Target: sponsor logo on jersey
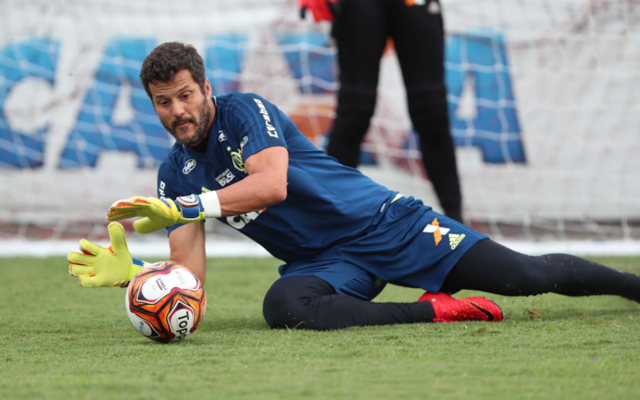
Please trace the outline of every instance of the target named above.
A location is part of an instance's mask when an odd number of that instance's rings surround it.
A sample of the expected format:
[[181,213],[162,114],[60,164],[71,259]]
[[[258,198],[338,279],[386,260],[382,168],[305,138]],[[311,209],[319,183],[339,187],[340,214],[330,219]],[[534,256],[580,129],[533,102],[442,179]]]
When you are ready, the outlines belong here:
[[433,233],[436,247],[439,244],[443,236],[448,234],[450,230],[449,228],[440,227],[438,220],[435,217],[434,220],[423,229],[423,232],[428,233]]
[[188,174],[196,167],[197,163],[195,159],[190,159],[186,161],[184,166],[182,170],[183,174]]
[[226,169],[223,173],[219,174],[216,178],[216,180],[221,187],[223,187],[232,182],[235,177],[233,173],[228,169]]
[[241,149],[240,149],[242,153],[243,148],[246,144],[248,142],[248,138],[246,135],[242,140],[240,144]]
[[465,237],[467,235],[463,234],[449,234],[449,238],[451,249],[451,250],[455,250],[455,249],[461,242]]
[[272,126],[270,117],[263,103],[258,99],[254,99],[260,110],[260,112],[263,116],[265,120],[268,135],[273,137],[278,138],[278,134],[275,128]]
[[222,142],[227,140],[227,138],[223,131],[221,130],[219,131],[218,140],[220,142]]
[[260,216],[266,209],[258,211],[234,216],[227,217],[227,223],[232,227],[239,230],[243,228],[248,224]]
[[164,181],[160,181],[160,185],[159,186],[158,191],[160,195],[160,197],[166,197],[165,193],[165,189],[166,185]]

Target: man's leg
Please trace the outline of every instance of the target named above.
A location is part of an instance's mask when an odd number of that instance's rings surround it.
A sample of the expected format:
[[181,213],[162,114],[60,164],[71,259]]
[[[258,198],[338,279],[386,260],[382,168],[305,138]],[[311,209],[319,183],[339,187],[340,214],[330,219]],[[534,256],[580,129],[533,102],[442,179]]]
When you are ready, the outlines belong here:
[[462,223],[461,205],[462,201],[453,140],[450,131],[444,74],[444,32],[441,12],[428,11],[429,4],[408,6],[402,2],[397,2],[391,29],[406,88],[409,112],[414,128],[419,135],[423,162],[427,174],[432,183],[445,215]]
[[549,254],[541,256],[529,256],[516,252],[490,240],[482,240],[469,249],[447,276],[440,291],[454,293],[463,289],[476,290],[508,296],[526,296],[547,293],[555,293],[570,296],[615,295],[640,302],[640,276],[611,269],[600,264],[567,254]]
[[318,330],[330,330],[358,326],[364,326],[432,322],[477,321],[502,321],[502,311],[496,304],[482,297],[472,297],[464,299],[455,299],[443,293],[423,295],[418,302],[404,303],[375,303],[362,298],[357,292],[362,286],[362,281],[356,283],[351,291],[349,285],[341,288],[341,293],[336,293],[332,285],[320,278],[313,276],[295,276],[281,278],[273,284],[264,299],[263,312],[266,321],[273,328],[294,328]]
[[341,11],[334,23],[332,33],[336,42],[340,87],[338,93],[336,115],[327,148],[327,154],[334,157],[345,166],[357,167],[360,157],[360,146],[368,129],[370,120],[374,113],[380,61],[387,39],[387,16],[382,6],[383,0],[350,0],[342,3]]
[[318,330],[329,330],[357,326],[382,325],[406,323],[431,322],[435,317],[433,306],[428,302],[402,303],[375,303],[349,295],[335,292],[334,288],[329,283],[322,279],[314,276],[294,276],[282,278],[275,282],[265,296],[263,307],[263,315],[271,328],[298,328]]

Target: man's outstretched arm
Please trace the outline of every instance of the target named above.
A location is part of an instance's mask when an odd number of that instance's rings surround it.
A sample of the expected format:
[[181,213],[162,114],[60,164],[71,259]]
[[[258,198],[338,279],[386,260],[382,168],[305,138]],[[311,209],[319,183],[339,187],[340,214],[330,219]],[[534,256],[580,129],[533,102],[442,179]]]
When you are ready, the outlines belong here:
[[285,147],[274,146],[263,150],[246,159],[245,166],[249,176],[238,182],[223,189],[199,195],[195,194],[179,197],[175,200],[165,198],[159,199],[152,197],[133,197],[129,199],[116,201],[110,208],[107,216],[110,221],[116,221],[136,217],[144,217],[134,222],[134,227],[138,233],[146,234],[178,223],[187,223],[201,221],[206,218],[213,218],[237,215],[260,210],[286,199],[287,193],[287,182],[288,152]]
[[222,216],[232,216],[260,210],[285,200],[287,196],[287,172],[289,160],[287,148],[277,146],[264,149],[248,158],[245,163],[245,168],[249,176],[244,179],[217,192],[220,203]]
[[[86,287],[101,287],[126,286],[136,273],[149,263],[132,257],[128,249],[122,225],[116,222],[111,222],[108,227],[111,245],[107,249],[85,239],[80,241],[80,252],[73,251],[68,254],[69,274],[78,278],[79,284]],[[170,260],[185,266],[195,273],[203,284],[206,276],[206,264],[203,223],[197,224],[186,224],[172,231],[169,238],[171,253]]]
[[[140,233],[148,233],[178,223],[185,223],[172,231],[169,236],[170,252],[170,260],[185,266],[195,273],[204,284],[206,276],[206,259],[204,225],[201,221],[204,217],[207,202],[203,205],[199,195],[186,196],[193,198],[197,212],[185,215],[181,208],[187,203],[168,199],[134,197],[128,200],[116,201],[109,211],[108,218],[113,221],[136,217],[144,217],[134,222],[134,228]],[[245,167],[249,175],[243,180],[217,192],[210,192],[204,195],[215,195],[218,202],[220,216],[230,216],[260,210],[286,199],[287,185],[288,151],[283,147],[271,147],[254,154],[246,160]],[[88,273],[78,265],[72,272],[73,276],[84,275],[81,281],[90,282],[94,287],[126,284],[130,280],[131,257],[124,244],[123,256],[119,260],[110,250],[102,248],[97,257],[92,257],[92,262],[101,265],[98,272],[94,268]],[[84,261],[85,256],[79,253],[69,258],[70,264],[79,257]],[[124,231],[120,225],[112,222],[120,227],[118,233],[122,238],[118,241],[124,241]],[[141,267],[131,270],[134,275]]]
[[206,276],[206,264],[205,241],[204,222],[186,224],[181,226],[172,231],[169,236],[170,252],[170,260],[182,265],[191,270],[200,280],[204,284]]

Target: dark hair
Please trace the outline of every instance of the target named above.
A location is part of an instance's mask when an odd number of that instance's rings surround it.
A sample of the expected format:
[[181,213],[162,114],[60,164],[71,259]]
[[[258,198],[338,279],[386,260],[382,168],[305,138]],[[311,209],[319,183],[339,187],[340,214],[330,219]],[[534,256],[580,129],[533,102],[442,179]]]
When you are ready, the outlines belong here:
[[205,93],[204,85],[205,81],[205,70],[203,60],[196,50],[193,46],[177,42],[167,42],[156,47],[145,59],[142,65],[140,76],[141,81],[147,94],[152,98],[149,88],[149,84],[155,81],[163,82],[167,82],[172,79],[174,75],[183,69],[189,70],[193,79],[200,87],[203,94]]

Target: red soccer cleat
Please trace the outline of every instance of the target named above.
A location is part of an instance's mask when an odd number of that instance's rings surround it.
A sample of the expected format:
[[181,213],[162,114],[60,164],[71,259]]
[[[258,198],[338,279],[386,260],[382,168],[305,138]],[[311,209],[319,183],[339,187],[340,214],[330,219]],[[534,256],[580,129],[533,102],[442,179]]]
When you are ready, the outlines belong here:
[[490,321],[495,322],[500,321],[504,318],[500,307],[492,301],[482,297],[470,297],[462,299],[455,299],[449,295],[444,293],[431,293],[427,292],[419,298],[418,301],[429,301],[433,306],[436,317],[432,322],[480,321]]

